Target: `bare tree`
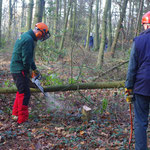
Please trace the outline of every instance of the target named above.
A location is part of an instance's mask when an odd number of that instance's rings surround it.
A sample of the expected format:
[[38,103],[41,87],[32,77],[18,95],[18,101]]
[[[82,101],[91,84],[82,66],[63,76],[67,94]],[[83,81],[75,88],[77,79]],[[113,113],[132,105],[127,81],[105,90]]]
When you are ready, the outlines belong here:
[[93,0],[91,0],[89,3],[89,12],[88,25],[88,31],[86,39],[86,49],[89,49],[89,41],[91,29],[91,26],[92,14]]
[[135,36],[139,35],[139,34],[141,31],[141,22],[143,11],[144,0],[140,0],[139,7],[140,8],[138,12],[138,17],[136,27]]
[[13,1],[9,0],[9,23],[8,32],[8,36],[9,40],[11,36],[11,32],[12,20],[12,2]]
[[25,5],[25,0],[22,0],[22,7],[21,20],[21,27],[22,29],[25,25],[25,19],[24,15],[25,11],[24,13]]
[[124,0],[123,7],[122,5],[122,10],[120,14],[120,19],[118,23],[115,35],[111,48],[112,56],[113,58],[114,56],[116,46],[120,31],[124,17],[125,17],[126,9],[128,1],[129,0]]
[[1,31],[1,25],[2,27],[1,23],[2,13],[2,0],[0,0],[0,48],[2,44],[1,43],[1,36],[2,32]]
[[36,24],[38,22],[42,22],[43,11],[44,5],[45,1],[44,3],[45,0],[36,0],[35,14],[34,19],[34,24]]
[[95,38],[94,43],[96,52],[99,48],[99,30],[98,17],[99,4],[99,0],[96,0],[96,9],[95,22]]
[[108,11],[108,51],[112,50],[111,49],[112,39],[112,30],[111,17],[112,13],[111,12],[111,3],[112,3],[110,0]]
[[69,0],[68,8],[65,20],[65,22],[63,30],[63,34],[61,38],[59,50],[60,52],[62,48],[63,48],[65,35],[66,35],[66,31],[67,27],[68,19],[69,14],[72,2],[72,0]]
[[103,63],[104,52],[106,37],[106,32],[107,18],[107,13],[108,15],[107,11],[108,13],[109,4],[111,0],[106,0],[105,5],[103,16],[102,29],[102,33],[100,46],[99,51],[97,62],[97,67],[102,67]]
[[28,9],[28,13],[27,24],[27,28],[28,30],[31,29],[32,20],[33,12],[33,8],[34,4],[33,0],[30,0],[28,7],[30,7]]
[[59,4],[59,0],[56,0],[55,9],[55,14],[54,27],[54,36],[55,48],[57,44],[55,43],[57,43],[56,40],[57,31],[58,23],[58,16]]

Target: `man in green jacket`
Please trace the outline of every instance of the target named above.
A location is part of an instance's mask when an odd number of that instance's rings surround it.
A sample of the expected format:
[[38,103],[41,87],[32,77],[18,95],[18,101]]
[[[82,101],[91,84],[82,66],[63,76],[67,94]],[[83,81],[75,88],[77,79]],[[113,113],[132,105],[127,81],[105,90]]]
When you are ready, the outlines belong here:
[[16,94],[16,98],[14,102],[12,114],[14,116],[12,117],[18,120],[16,121],[20,124],[27,121],[28,119],[29,114],[28,111],[28,105],[30,97],[29,79],[28,75],[30,70],[37,74],[38,73],[34,60],[33,56],[34,54],[34,46],[35,48],[34,42],[36,42],[38,40],[43,41],[49,38],[50,36],[50,34],[47,25],[43,23],[38,23],[34,26],[36,27],[32,30],[32,29],[27,32],[23,33],[19,39],[17,39],[17,40],[14,47],[12,57],[11,59],[10,70],[12,74],[13,78],[18,90]]

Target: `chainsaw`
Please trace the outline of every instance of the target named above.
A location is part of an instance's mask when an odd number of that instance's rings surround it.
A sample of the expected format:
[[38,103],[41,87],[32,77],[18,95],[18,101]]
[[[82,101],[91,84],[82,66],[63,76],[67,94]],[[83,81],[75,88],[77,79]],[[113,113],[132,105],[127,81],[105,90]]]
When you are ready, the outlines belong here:
[[32,81],[31,79],[32,83],[33,83],[37,86],[35,87],[39,87],[37,88],[43,93],[45,97],[48,97],[47,93],[44,92],[44,89],[41,85],[40,81],[42,77],[40,74],[36,75],[38,74],[32,73]]

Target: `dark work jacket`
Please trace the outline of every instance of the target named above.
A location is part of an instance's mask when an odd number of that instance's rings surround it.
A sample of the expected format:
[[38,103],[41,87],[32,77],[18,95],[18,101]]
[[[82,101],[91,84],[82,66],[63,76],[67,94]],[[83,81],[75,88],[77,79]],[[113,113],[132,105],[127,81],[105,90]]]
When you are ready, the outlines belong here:
[[37,39],[33,31],[34,30],[30,30],[27,32],[23,33],[19,39],[17,39],[14,47],[12,56],[11,60],[10,69],[11,73],[21,73],[21,71],[24,71],[28,73],[30,69],[34,70],[36,69],[36,65],[35,65],[33,57],[34,53],[34,41],[37,41]]
[[143,31],[138,37],[137,36],[134,40],[135,45],[134,50],[135,48],[135,58],[134,58],[136,62],[134,63],[136,64],[134,69],[133,92],[136,94],[138,94],[146,96],[150,96],[150,29]]

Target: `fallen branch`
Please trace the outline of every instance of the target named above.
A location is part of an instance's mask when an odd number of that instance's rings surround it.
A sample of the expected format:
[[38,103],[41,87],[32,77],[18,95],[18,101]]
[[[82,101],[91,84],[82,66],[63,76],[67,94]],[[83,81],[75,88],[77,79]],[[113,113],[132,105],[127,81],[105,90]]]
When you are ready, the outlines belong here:
[[97,79],[101,77],[114,70],[115,69],[116,69],[121,66],[129,62],[129,60],[126,61],[121,63],[120,63],[117,65],[104,72],[100,74],[91,81],[96,81]]
[[[103,82],[83,83],[78,84],[66,85],[61,85],[48,87],[44,87],[44,91],[46,92],[50,92],[65,91],[80,90],[94,89],[98,89],[113,88],[119,88],[124,87],[124,82],[126,81],[118,81],[114,82]],[[17,89],[15,88],[0,88],[0,94],[3,94],[16,93]],[[31,88],[31,92],[42,92],[39,89]]]

